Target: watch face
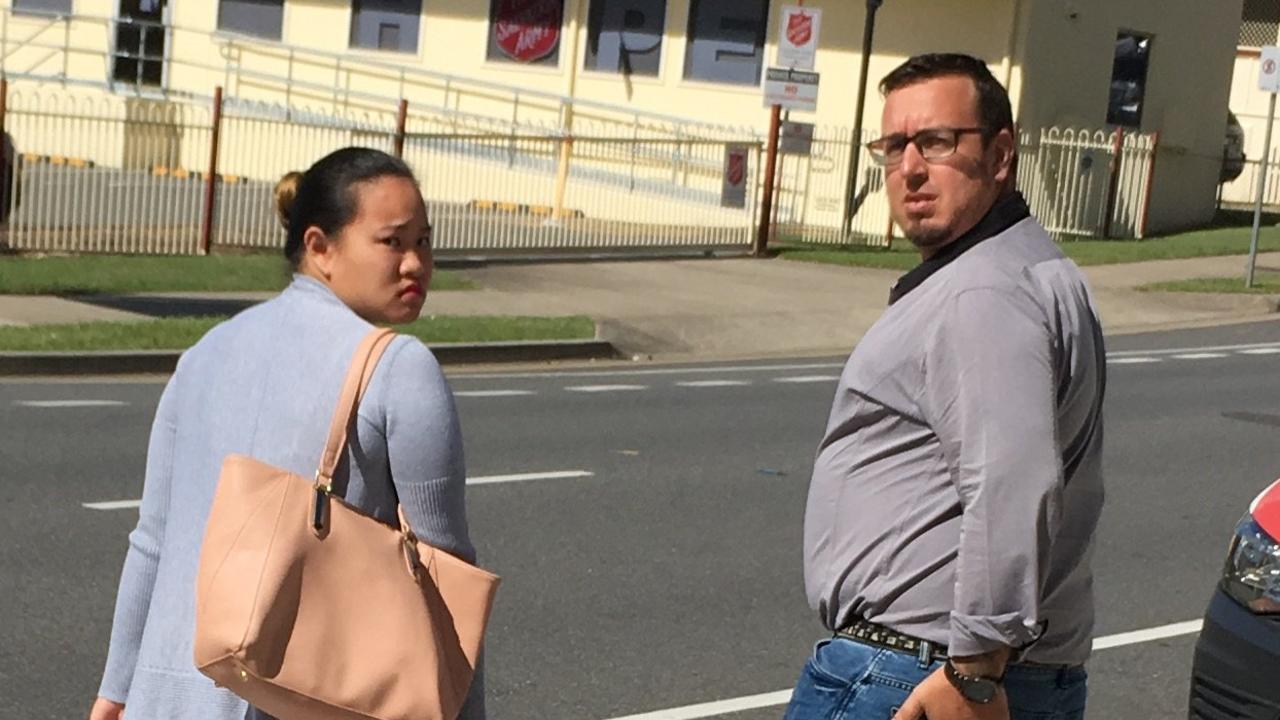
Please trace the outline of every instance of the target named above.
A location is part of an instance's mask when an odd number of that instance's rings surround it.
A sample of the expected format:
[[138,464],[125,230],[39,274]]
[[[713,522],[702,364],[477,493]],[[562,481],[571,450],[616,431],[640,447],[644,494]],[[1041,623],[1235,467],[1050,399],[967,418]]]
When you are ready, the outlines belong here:
[[976,703],[985,704],[992,702],[995,698],[997,690],[996,684],[990,680],[981,679],[966,681],[964,694],[968,699]]

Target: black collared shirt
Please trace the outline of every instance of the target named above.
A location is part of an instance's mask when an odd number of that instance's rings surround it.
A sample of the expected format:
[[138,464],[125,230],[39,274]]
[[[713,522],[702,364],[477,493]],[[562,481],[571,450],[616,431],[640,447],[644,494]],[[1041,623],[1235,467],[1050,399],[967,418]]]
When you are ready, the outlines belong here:
[[978,244],[1005,231],[1014,225],[1030,216],[1030,211],[1021,193],[1015,191],[1002,196],[976,225],[957,239],[901,277],[890,291],[889,304],[893,304],[917,287],[932,275]]

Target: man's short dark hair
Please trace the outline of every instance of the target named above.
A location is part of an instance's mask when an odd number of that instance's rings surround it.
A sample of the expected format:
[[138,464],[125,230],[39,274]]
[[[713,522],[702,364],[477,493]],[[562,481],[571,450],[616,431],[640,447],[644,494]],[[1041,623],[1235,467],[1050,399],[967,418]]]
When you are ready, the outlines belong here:
[[970,78],[976,87],[980,122],[985,131],[984,139],[988,140],[1005,128],[1013,133],[1013,121],[1010,101],[1007,91],[992,74],[984,62],[969,55],[954,53],[919,54],[910,58],[883,78],[879,86],[881,94],[885,96],[898,89],[935,78],[957,76]]

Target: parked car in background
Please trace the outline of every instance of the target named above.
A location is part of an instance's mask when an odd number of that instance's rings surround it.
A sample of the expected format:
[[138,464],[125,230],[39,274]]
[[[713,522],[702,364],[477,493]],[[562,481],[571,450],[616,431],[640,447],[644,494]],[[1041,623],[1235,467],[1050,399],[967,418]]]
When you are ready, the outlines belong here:
[[1232,182],[1242,174],[1246,160],[1244,149],[1245,138],[1243,128],[1234,114],[1229,111],[1224,146],[1220,183]]
[[1190,720],[1280,720],[1280,484],[1280,479],[1256,498],[1238,524],[1230,544],[1222,576],[1211,600],[1195,650],[1189,706]]

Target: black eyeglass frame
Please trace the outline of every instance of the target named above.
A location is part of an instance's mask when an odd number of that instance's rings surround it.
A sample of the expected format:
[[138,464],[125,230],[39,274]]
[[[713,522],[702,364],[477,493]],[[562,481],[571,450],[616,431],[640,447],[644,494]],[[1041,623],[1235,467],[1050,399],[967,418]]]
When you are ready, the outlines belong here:
[[[964,127],[960,128],[942,127],[923,128],[910,136],[899,133],[888,135],[866,143],[865,146],[874,161],[881,166],[893,166],[901,163],[901,156],[896,160],[890,161],[883,145],[891,140],[901,139],[903,153],[908,145],[915,145],[917,150],[926,161],[942,160],[953,155],[958,147],[960,137],[966,134],[978,133],[985,136],[989,133],[989,129],[984,127]],[[942,154],[928,155],[918,141],[922,136],[940,132],[949,133],[953,135],[949,150]]]

